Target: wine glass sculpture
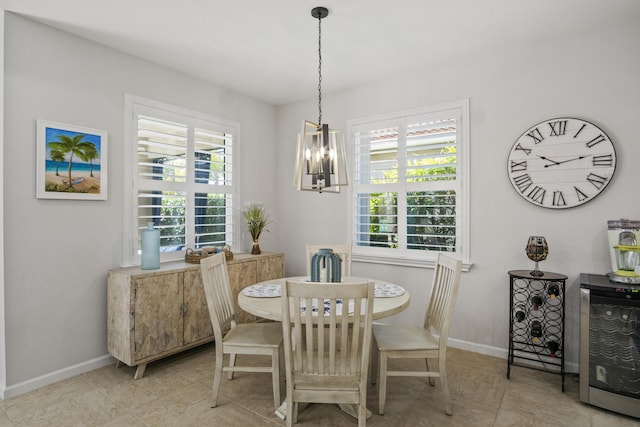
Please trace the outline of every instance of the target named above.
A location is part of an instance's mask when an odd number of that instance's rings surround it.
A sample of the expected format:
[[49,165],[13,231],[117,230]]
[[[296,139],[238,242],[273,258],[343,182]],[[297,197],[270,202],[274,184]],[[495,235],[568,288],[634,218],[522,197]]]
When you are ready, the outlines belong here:
[[548,254],[548,246],[546,241],[544,237],[540,236],[530,236],[526,248],[526,253],[529,259],[535,262],[534,270],[529,273],[535,277],[540,277],[544,275],[544,273],[538,269],[538,262],[546,259]]

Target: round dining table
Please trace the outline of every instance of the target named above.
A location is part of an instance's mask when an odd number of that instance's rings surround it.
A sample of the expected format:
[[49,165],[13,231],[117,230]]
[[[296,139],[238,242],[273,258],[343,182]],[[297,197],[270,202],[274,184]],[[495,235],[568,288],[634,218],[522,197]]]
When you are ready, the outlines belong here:
[[[289,277],[269,280],[252,285],[240,292],[238,296],[238,304],[244,311],[262,318],[277,321],[282,321],[282,306],[279,289],[287,279],[308,280],[308,277]],[[400,286],[385,281],[355,277],[344,277],[342,281],[345,285],[366,280],[374,281],[375,293],[373,312],[373,319],[380,319],[402,312],[410,303],[410,293]]]

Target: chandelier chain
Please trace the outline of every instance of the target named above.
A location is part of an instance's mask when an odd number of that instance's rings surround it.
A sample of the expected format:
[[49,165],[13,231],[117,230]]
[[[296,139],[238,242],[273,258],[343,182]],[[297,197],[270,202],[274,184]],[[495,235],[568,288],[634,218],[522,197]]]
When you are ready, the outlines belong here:
[[322,74],[322,63],[321,40],[321,21],[322,17],[320,14],[318,17],[318,55],[319,59],[318,72],[318,108],[319,112],[318,125],[322,125],[322,94],[321,90]]

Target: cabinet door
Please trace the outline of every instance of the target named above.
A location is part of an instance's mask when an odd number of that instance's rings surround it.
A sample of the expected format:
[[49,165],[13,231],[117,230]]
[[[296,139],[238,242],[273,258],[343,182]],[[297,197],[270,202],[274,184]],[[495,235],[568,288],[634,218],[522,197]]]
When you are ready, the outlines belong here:
[[135,293],[134,310],[134,353],[137,361],[175,348],[183,344],[183,325],[182,308],[183,298],[181,273],[173,273],[131,278]]
[[257,282],[260,282],[273,279],[280,278],[284,277],[284,256],[282,255],[270,256],[272,257],[262,258],[257,260]]
[[213,338],[213,331],[210,317],[203,286],[200,270],[189,270],[184,272],[184,343],[185,345],[209,338]]
[[251,261],[233,263],[227,265],[228,273],[231,285],[232,293],[235,304],[235,310],[238,323],[245,323],[257,321],[257,317],[246,312],[240,308],[237,302],[238,295],[241,290],[250,285],[257,283],[257,264],[255,260],[249,260]]

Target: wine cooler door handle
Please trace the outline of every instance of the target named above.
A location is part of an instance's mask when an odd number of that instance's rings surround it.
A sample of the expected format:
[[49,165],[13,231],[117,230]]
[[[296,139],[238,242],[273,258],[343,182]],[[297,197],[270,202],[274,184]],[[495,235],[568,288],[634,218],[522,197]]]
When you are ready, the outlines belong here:
[[589,402],[589,335],[590,295],[590,290],[588,289],[580,288],[580,314],[580,336],[579,340],[580,344],[580,350],[579,355],[580,363],[579,367],[580,373],[580,400],[584,402]]

